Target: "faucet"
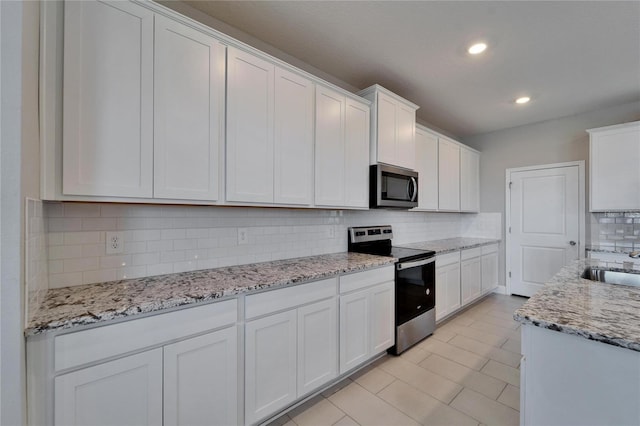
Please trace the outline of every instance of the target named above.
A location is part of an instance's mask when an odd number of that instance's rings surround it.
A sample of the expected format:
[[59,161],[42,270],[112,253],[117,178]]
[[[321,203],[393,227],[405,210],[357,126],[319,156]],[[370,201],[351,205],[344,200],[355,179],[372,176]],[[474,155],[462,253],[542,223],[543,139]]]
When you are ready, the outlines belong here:
[[640,259],[640,250],[636,250],[638,251],[631,251],[633,252],[629,253],[629,257],[638,259],[639,257]]

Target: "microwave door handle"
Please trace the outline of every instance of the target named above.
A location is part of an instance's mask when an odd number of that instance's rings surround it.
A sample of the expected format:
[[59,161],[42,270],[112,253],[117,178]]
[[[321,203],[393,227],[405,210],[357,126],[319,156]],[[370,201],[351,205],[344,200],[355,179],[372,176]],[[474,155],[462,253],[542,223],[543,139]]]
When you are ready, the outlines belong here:
[[416,199],[418,191],[416,178],[412,177],[410,179],[411,185],[413,189],[412,193],[410,195],[410,201],[414,202]]

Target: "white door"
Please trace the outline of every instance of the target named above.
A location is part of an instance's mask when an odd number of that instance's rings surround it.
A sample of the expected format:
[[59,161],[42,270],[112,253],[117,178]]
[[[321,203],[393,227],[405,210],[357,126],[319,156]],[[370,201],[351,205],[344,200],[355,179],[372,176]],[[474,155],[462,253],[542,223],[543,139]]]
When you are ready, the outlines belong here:
[[416,158],[415,160],[416,170],[419,174],[418,179],[418,186],[419,190],[418,197],[418,209],[423,210],[438,210],[438,138],[433,134],[416,127],[416,138],[415,142],[416,150]]
[[298,372],[297,395],[302,396],[319,387],[337,376],[338,370],[338,354],[337,350],[338,340],[337,307],[337,300],[334,298],[302,307],[297,310],[298,320]]
[[153,149],[153,11],[130,2],[78,1],[65,3],[63,110],[63,193],[74,195],[137,197],[152,197]]
[[397,165],[409,169],[414,169],[415,165],[415,109],[412,108],[401,103],[398,103],[397,116],[397,126],[396,130],[397,134],[397,141],[396,146],[397,152],[396,157]]
[[245,356],[245,423],[252,424],[286,406],[297,398],[296,386],[297,362],[296,328],[297,312],[292,310],[272,315],[246,323],[245,330],[246,335]]
[[346,295],[340,297],[340,372],[341,374],[359,365],[367,359],[369,355],[369,335],[370,327],[369,300],[368,291],[364,290]]
[[584,209],[580,205],[579,165],[545,168],[510,172],[510,220],[507,224],[510,228],[507,246],[509,261],[507,265],[510,275],[510,293],[530,297],[567,263],[579,258],[580,236],[580,215],[584,215]]
[[274,76],[275,68],[273,64],[238,49],[229,47],[227,57],[227,127],[226,198],[230,201],[273,203],[274,129]]
[[358,207],[367,208],[369,205],[369,165],[370,125],[370,107],[348,97],[346,101],[345,124],[345,143],[346,155],[345,164],[345,206],[350,207]]
[[223,137],[224,88],[225,68],[225,47],[212,37],[175,21],[156,15],[155,20],[154,129],[154,198],[206,200],[218,200],[219,146]]
[[466,305],[481,295],[481,266],[482,262],[480,257],[474,258],[462,261],[460,266],[461,276],[461,291],[462,305]]
[[237,354],[237,329],[236,326],[169,345],[164,347],[164,426],[195,425],[231,425],[237,423],[238,405],[237,385],[238,381]]
[[439,187],[438,193],[439,201],[438,206],[439,210],[450,211],[460,211],[460,146],[455,142],[440,138],[438,150],[438,165],[439,177],[438,181]]
[[275,109],[274,172],[274,203],[308,205],[312,203],[313,152],[314,122],[313,112],[314,104],[314,84],[309,80],[286,70],[276,67],[275,72]]
[[395,310],[394,302],[395,296],[395,286],[393,282],[389,282],[377,286],[369,290],[370,296],[370,313],[371,317],[370,324],[371,329],[370,334],[370,356],[384,351],[394,345],[395,331],[395,316],[394,318]]
[[55,404],[54,408],[55,426],[115,425],[145,425],[154,426],[162,424],[162,396],[163,392],[162,349],[158,348],[62,375],[55,378]]
[[345,97],[337,92],[320,86],[316,86],[316,129],[315,152],[315,204],[325,206],[344,206],[345,200]]

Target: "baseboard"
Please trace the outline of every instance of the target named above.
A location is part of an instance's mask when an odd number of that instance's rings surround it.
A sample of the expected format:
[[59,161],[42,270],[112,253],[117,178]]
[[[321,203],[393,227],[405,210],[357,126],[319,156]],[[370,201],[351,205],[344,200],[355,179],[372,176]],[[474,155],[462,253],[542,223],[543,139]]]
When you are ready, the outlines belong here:
[[493,291],[493,293],[502,294],[507,295],[508,294],[506,290],[506,286],[497,286]]

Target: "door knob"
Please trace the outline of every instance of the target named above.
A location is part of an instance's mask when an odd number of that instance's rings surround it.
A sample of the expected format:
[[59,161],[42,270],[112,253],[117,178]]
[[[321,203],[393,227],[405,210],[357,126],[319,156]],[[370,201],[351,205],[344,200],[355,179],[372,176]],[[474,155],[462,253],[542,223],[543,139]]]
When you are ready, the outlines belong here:
[[576,242],[575,241],[571,241],[568,243],[572,246],[575,246],[576,244]]

